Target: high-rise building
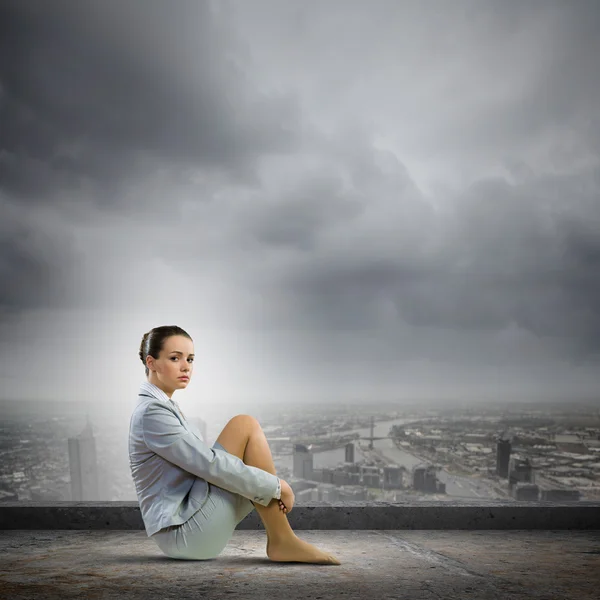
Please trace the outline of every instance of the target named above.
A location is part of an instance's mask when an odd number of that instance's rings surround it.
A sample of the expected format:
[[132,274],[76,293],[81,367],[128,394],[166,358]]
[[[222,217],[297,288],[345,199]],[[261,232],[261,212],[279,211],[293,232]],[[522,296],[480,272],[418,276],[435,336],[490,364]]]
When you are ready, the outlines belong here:
[[438,484],[435,468],[432,464],[427,466],[417,466],[413,468],[413,488],[418,491],[434,493],[440,491],[445,492],[445,486],[442,490]]
[[303,444],[294,444],[293,463],[293,473],[296,478],[313,480],[313,456],[311,451]]
[[92,427],[88,417],[85,428],[78,436],[68,439],[69,464],[71,480],[71,501],[91,501],[100,500],[99,493],[97,456],[95,439],[93,435]]
[[519,482],[526,483],[535,483],[535,475],[533,466],[529,457],[523,458],[515,456],[510,459],[509,466],[509,485],[512,486]]
[[345,445],[345,462],[348,463],[354,463],[355,457],[355,448],[354,444],[351,442]]
[[497,443],[497,449],[496,472],[499,477],[508,478],[509,472],[509,464],[511,452],[511,444],[509,440],[499,439]]
[[402,467],[395,465],[387,465],[383,467],[383,484],[385,489],[398,489],[403,487]]

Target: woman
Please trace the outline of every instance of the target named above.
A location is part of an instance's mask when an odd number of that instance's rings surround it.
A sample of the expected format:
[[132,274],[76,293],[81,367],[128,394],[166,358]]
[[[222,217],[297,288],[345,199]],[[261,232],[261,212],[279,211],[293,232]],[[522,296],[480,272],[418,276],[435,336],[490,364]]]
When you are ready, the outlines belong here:
[[192,338],[178,326],[155,327],[143,336],[139,355],[145,367],[146,379],[141,385],[137,405],[131,417],[129,437],[130,464],[146,532],[167,556],[183,559],[208,559],[218,556],[231,538],[236,525],[255,508],[264,524],[267,536],[266,554],[272,560],[278,562],[298,562],[340,565],[335,557],[298,538],[291,528],[287,516],[294,504],[294,493],[287,482],[277,477],[268,442],[258,422],[250,415],[237,415],[227,423],[212,448],[207,445],[200,432],[186,419],[178,405],[172,398],[174,391],[187,388],[193,371],[194,351]]

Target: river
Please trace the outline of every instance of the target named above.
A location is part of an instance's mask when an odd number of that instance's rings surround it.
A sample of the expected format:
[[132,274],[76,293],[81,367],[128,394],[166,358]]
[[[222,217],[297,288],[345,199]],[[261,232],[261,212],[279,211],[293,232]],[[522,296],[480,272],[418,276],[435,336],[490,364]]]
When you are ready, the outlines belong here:
[[[395,464],[404,466],[409,470],[423,461],[415,456],[397,448],[392,439],[374,440],[374,447],[380,451]],[[316,469],[327,467],[334,467],[345,460],[345,447],[335,449],[314,453],[313,464]],[[404,418],[387,421],[374,422],[373,437],[387,436],[392,426],[406,424],[417,420]],[[283,455],[277,457],[276,463],[278,467],[286,467],[291,470],[293,466],[293,455]],[[344,435],[357,433],[362,437],[370,437],[370,427],[340,432]],[[361,454],[358,447],[355,443],[355,454]],[[368,440],[360,440],[364,445],[368,444]],[[328,437],[326,434],[316,437]],[[358,460],[361,456],[354,456]]]
[[[497,498],[498,494],[481,480],[467,477],[456,476],[443,469],[438,472],[437,476],[440,481],[446,484],[446,496],[450,498],[469,498],[474,499],[479,498],[490,499]],[[374,440],[373,446],[394,464],[405,467],[410,473],[416,465],[429,465],[432,461],[425,460],[398,448],[392,439]],[[316,470],[325,467],[334,467],[345,461],[345,448],[341,447],[336,449],[319,452],[315,452],[313,456],[313,465]],[[404,418],[374,423],[373,437],[379,437],[388,436],[392,425],[402,425],[418,421],[414,418]],[[279,455],[274,460],[277,469],[286,468],[293,471],[293,455]],[[362,437],[370,437],[370,427],[341,432],[345,435],[351,433],[357,433]],[[357,444],[355,444],[355,460],[359,461],[362,457]],[[368,440],[361,440],[361,444],[368,444]]]
[[[492,499],[501,497],[485,480],[454,475],[443,469],[437,473],[438,480],[446,484],[446,498],[453,499],[465,498],[470,499]],[[429,465],[431,461],[422,459],[406,451],[397,448],[393,440],[389,439],[374,440],[374,448],[381,452],[390,462],[400,466],[404,466],[410,473],[415,466],[424,464]],[[335,449],[319,452],[315,452],[313,456],[313,465],[316,470],[325,467],[334,467],[345,461],[345,447]],[[388,436],[392,426],[413,423],[422,420],[414,417],[375,422],[373,436],[378,437]],[[293,454],[273,456],[277,470],[286,469],[293,472]],[[370,426],[341,432],[341,434],[357,433],[362,437],[370,437]],[[355,460],[359,461],[364,457],[355,443]],[[364,445],[368,444],[368,440],[360,440]],[[214,432],[220,431],[220,425],[218,429],[211,427]],[[318,437],[327,437],[327,433]]]

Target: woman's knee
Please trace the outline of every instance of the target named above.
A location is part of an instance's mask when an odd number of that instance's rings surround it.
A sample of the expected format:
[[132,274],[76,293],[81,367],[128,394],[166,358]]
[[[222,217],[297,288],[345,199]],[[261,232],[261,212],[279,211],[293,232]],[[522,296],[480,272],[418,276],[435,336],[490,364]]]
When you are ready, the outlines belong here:
[[217,441],[226,451],[243,459],[245,454],[247,444],[252,434],[260,427],[257,420],[252,416],[244,414],[240,414],[231,418],[218,436]]
[[231,418],[228,423],[245,432],[250,433],[260,425],[257,419],[251,415],[247,414],[238,414]]

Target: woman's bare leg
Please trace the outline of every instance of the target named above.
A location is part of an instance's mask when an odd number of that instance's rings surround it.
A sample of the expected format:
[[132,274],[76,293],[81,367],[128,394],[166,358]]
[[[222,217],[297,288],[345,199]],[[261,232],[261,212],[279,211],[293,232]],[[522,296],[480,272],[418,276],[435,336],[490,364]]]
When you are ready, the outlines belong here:
[[[271,560],[279,562],[301,562],[325,564],[340,564],[336,558],[320,550],[296,536],[290,525],[286,514],[280,509],[278,500],[273,499],[267,507],[253,503],[265,527],[267,535],[267,555]],[[239,457],[247,464],[275,474],[276,472],[271,452],[268,443],[260,425],[256,419],[248,415],[237,415],[227,423],[217,440],[228,452]]]

